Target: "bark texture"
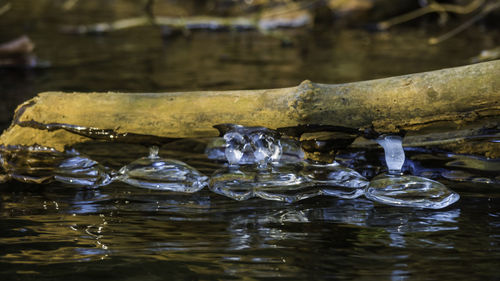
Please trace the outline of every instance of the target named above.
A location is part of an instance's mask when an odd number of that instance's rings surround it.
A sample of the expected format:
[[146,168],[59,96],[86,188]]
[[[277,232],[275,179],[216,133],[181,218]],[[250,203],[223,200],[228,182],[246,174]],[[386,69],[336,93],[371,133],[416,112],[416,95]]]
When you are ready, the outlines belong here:
[[[433,140],[461,138],[481,135],[487,130],[496,134],[500,123],[500,60],[483,63],[428,72],[353,83],[328,85],[304,81],[299,86],[279,89],[232,91],[212,91],[169,93],[78,93],[45,92],[17,107],[12,125],[0,137],[0,143],[3,147],[14,146],[42,146],[60,150],[78,143],[94,140],[105,139],[109,141],[139,141],[152,136],[158,141],[174,138],[218,136],[218,131],[212,126],[224,123],[234,123],[249,126],[262,126],[287,132],[307,132],[312,127],[316,131],[348,131],[352,134],[362,134],[368,130],[380,133],[400,133],[404,130],[418,142],[426,142],[425,135],[434,134]],[[303,130],[282,130],[286,128],[303,128],[307,125]]]

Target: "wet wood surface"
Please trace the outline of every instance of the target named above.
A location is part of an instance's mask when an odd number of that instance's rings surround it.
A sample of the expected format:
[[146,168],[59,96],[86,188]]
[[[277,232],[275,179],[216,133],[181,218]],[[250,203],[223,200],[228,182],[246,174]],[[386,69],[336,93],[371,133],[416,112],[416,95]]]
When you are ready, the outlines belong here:
[[[4,146],[31,146],[36,145],[60,150],[78,143],[95,140],[125,141],[139,137],[161,139],[218,136],[218,131],[212,126],[224,123],[233,123],[248,126],[261,126],[293,133],[295,131],[283,129],[315,124],[315,131],[341,131],[358,132],[362,136],[367,130],[381,134],[388,133],[413,135],[414,142],[443,141],[481,134],[484,130],[494,131],[499,128],[500,104],[500,60],[483,63],[428,72],[353,83],[328,85],[305,81],[295,87],[264,90],[179,92],[173,93],[79,93],[45,92],[19,106],[15,114],[13,124],[0,136],[0,143]],[[432,139],[425,139],[429,134],[433,135]]]

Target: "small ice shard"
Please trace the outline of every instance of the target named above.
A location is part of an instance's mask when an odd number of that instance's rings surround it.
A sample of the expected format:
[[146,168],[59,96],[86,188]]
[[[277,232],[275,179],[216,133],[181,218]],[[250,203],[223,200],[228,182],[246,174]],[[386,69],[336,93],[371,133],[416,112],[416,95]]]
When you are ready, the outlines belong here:
[[183,192],[192,193],[200,190],[208,184],[208,178],[200,173],[192,167],[180,161],[169,159],[164,159],[158,156],[158,147],[155,146],[150,149],[150,155],[136,160],[120,169],[116,179],[134,186],[150,189]]
[[406,175],[392,175],[381,175],[374,178],[370,183],[365,192],[365,196],[369,199],[377,202],[389,205],[407,207],[427,208],[432,209],[440,209],[448,206],[456,202],[460,197],[458,194],[450,190],[442,184],[436,181],[421,177]]
[[93,187],[94,188],[107,185],[112,182],[112,178],[110,175],[111,170],[105,167],[93,160],[80,155],[75,156],[65,160],[54,170],[54,179],[60,182],[72,185]]
[[399,136],[388,135],[390,136],[384,136],[377,139],[377,143],[383,147],[385,154],[385,158],[389,173],[399,174],[405,161],[405,154],[402,145],[402,138]]
[[334,196],[347,199],[356,198],[364,194],[364,189],[369,183],[366,179],[357,172],[349,168],[341,166],[339,163],[335,162],[328,164],[316,163],[312,162],[307,164],[301,173],[313,184],[319,187],[323,195]]
[[459,198],[458,194],[450,190],[445,186],[439,182],[422,177],[402,174],[401,169],[405,159],[404,151],[402,147],[402,141],[401,137],[395,136],[386,136],[376,141],[384,148],[386,162],[388,167],[389,173],[380,175],[372,179],[365,191],[365,195],[367,198],[380,203],[397,206],[436,209],[440,209],[455,203]]

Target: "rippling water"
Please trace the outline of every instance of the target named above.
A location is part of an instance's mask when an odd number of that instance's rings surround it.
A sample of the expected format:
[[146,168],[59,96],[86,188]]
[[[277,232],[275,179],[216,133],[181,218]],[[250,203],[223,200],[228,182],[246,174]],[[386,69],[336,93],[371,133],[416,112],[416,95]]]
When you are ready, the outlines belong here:
[[[70,278],[74,280],[257,279],[333,279],[390,280],[499,279],[500,249],[500,182],[498,161],[408,149],[404,170],[408,173],[436,179],[460,194],[460,201],[442,210],[426,210],[378,205],[362,197],[348,200],[323,196],[308,199],[291,204],[255,199],[238,202],[205,189],[192,195],[143,189],[116,182],[95,190],[59,184],[32,185],[13,182],[0,184],[0,280],[49,280]],[[1,110],[0,125],[6,128],[16,105],[41,91],[52,90],[77,91],[105,91],[114,90],[144,92],[154,91],[272,88],[298,85],[304,78],[325,84],[370,79],[466,64],[472,56],[496,44],[492,35],[473,29],[438,46],[426,46],[427,33],[419,30],[395,30],[390,33],[373,34],[358,30],[303,30],[290,32],[295,45],[284,49],[278,40],[252,32],[238,33],[196,33],[188,38],[161,39],[156,28],[139,28],[102,36],[69,36],[56,32],[61,24],[93,22],[97,19],[88,13],[63,13],[52,5],[42,10],[29,7],[35,2],[15,0],[12,11],[0,17],[0,38],[5,41],[26,32],[34,41],[38,58],[51,62],[52,67],[36,70],[0,69]],[[342,164],[354,168],[370,179],[381,172],[383,154],[354,151],[337,157]],[[117,151],[102,149],[91,155],[94,160],[116,169],[147,153],[147,147],[124,147],[121,161],[109,156]],[[200,153],[163,150],[166,156],[184,161],[208,175],[221,166],[206,161]],[[108,18],[105,6],[97,17]]]
[[300,278],[347,278],[361,277],[371,279],[418,277],[424,279],[461,278],[466,275],[493,279],[498,276],[496,265],[500,260],[500,194],[490,197],[470,195],[464,196],[460,202],[444,210],[419,210],[376,205],[364,199],[342,200],[331,198],[316,198],[293,204],[285,204],[259,200],[237,202],[205,191],[191,195],[143,190],[123,185],[114,185],[98,190],[72,189],[58,185],[38,186],[11,184],[2,189],[1,275],[5,278],[18,274],[19,279],[47,280],[79,273],[82,280],[94,275],[96,279],[118,278],[133,279],[163,279],[168,277],[213,279],[289,277]]
[[[486,177],[488,172],[471,169],[469,158],[434,155],[436,163],[457,164],[433,166],[421,160],[426,154],[409,151],[405,170],[418,174],[433,172],[435,178],[461,194],[460,201],[442,210],[428,210],[380,205],[362,197],[348,200],[320,196],[290,204],[256,199],[237,201],[215,194],[207,189],[191,194],[143,189],[118,182],[96,189],[82,188],[55,183],[44,185],[32,185],[12,182],[1,185],[1,235],[0,276],[7,278],[50,280],[78,273],[77,279],[96,279],[123,278],[128,280],[177,278],[182,279],[242,279],[246,278],[349,279],[391,279],[400,280],[417,277],[423,279],[461,278],[471,276],[494,279],[498,276],[496,265],[500,260],[500,185],[480,182],[472,174]],[[382,171],[382,151],[355,152],[356,166],[366,175],[372,170]],[[210,163],[203,154],[181,153],[174,149],[162,153],[176,156],[210,175],[220,164]],[[461,175],[469,173],[468,177],[455,177],[449,181],[438,173]],[[352,154],[345,154],[338,159],[347,165]],[[102,156],[103,149],[99,146],[88,150]],[[369,167],[361,159],[368,159],[373,165]],[[474,159],[477,163],[491,160]],[[462,164],[457,163],[457,157],[462,159]]]

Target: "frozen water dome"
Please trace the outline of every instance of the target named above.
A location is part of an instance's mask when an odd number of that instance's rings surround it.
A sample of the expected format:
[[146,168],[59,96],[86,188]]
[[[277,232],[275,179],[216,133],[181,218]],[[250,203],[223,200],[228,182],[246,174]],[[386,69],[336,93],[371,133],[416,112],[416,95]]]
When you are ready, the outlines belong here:
[[323,195],[332,196],[348,199],[356,198],[364,194],[364,188],[370,183],[364,177],[354,170],[340,165],[339,163],[335,162],[329,164],[317,163],[311,162],[313,163],[307,163],[301,173],[305,177],[313,184],[318,187]]
[[208,184],[208,178],[197,171],[197,170],[183,162],[171,159],[163,159],[158,156],[158,147],[151,147],[149,156],[138,159],[120,169],[116,179],[134,186],[150,189],[172,191],[192,193],[200,190]]
[[439,182],[422,177],[402,174],[401,169],[405,160],[405,156],[402,144],[402,138],[398,136],[384,136],[376,140],[384,149],[386,162],[388,167],[389,173],[380,175],[374,178],[366,189],[365,195],[368,199],[388,205],[410,207],[437,209],[443,208],[456,202],[459,198],[458,194],[450,190],[445,186]]
[[76,155],[61,162],[54,172],[54,179],[57,181],[68,184],[80,186],[98,187],[106,185],[112,182],[111,171],[109,168],[105,167],[93,160],[80,155]]
[[381,175],[374,178],[366,189],[365,195],[368,199],[388,205],[408,207],[426,208],[433,209],[441,209],[456,202],[460,197],[458,194],[452,191],[442,184],[436,181],[421,177],[408,175]]

